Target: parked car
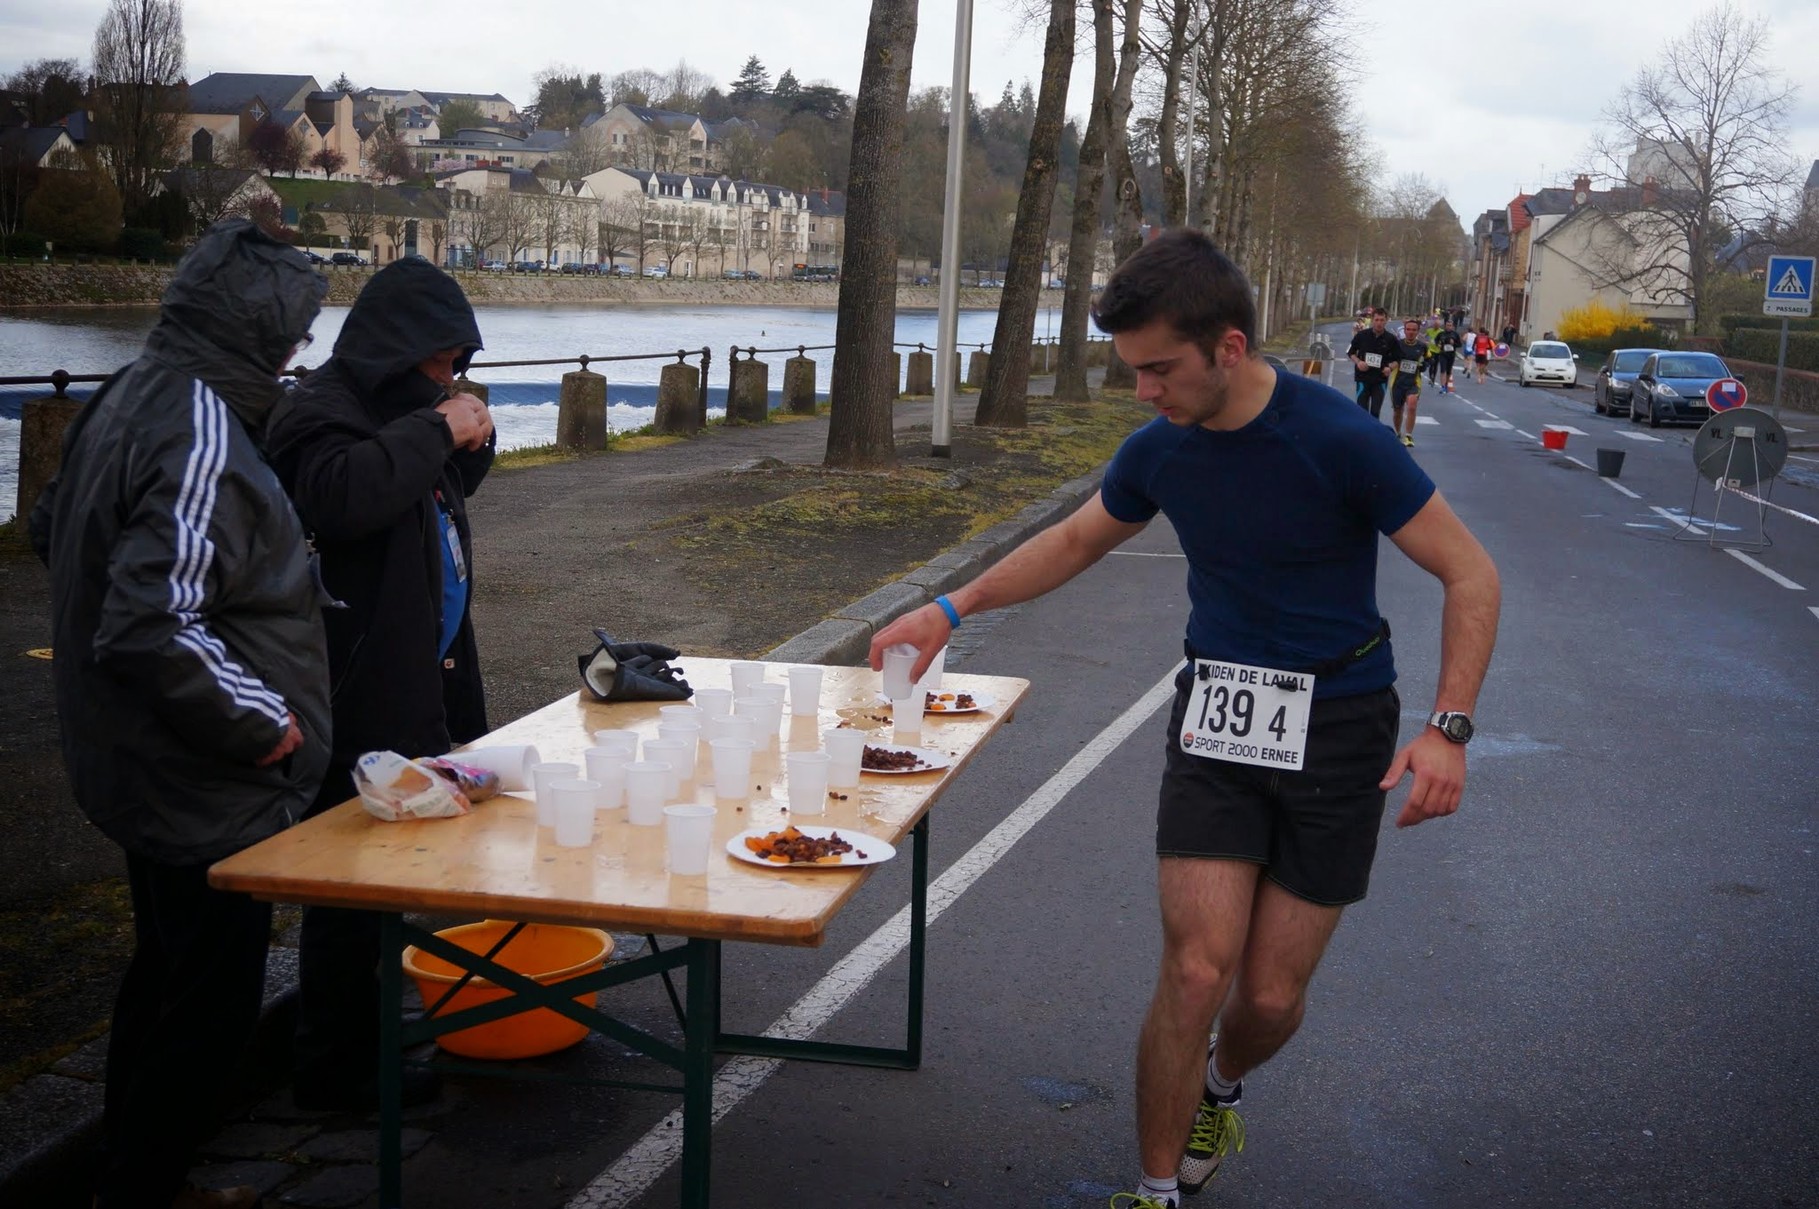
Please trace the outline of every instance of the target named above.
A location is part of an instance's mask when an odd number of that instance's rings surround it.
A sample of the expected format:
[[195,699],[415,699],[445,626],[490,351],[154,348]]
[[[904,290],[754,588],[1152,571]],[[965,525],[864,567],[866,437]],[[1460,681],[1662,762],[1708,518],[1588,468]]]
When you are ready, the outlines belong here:
[[919,275],[914,280],[915,286],[929,286],[931,283],[931,278],[926,275]]
[[312,265],[320,265],[330,263],[328,259],[310,249],[304,248],[299,248],[299,250]]
[[1571,388],[1576,385],[1577,371],[1577,357],[1564,342],[1542,340],[1531,343],[1523,353],[1518,365],[1518,384],[1527,387],[1537,383],[1555,382]]
[[559,269],[559,274],[578,275],[590,271],[590,267],[577,262],[563,262]]
[[481,266],[484,271],[490,271],[501,272],[506,271],[507,266],[503,260],[494,259],[485,261]]
[[333,265],[342,266],[359,267],[367,265],[367,260],[358,254],[350,251],[338,251],[333,253],[329,259]]
[[656,279],[664,279],[669,275],[668,271],[665,267],[652,265],[645,268],[642,275],[647,278]]
[[1595,413],[1614,416],[1631,414],[1632,391],[1635,379],[1650,355],[1663,350],[1643,349],[1613,349],[1601,366],[1593,385]]
[[515,263],[512,267],[512,271],[522,273],[539,273],[545,270],[545,262],[538,260],[523,260]]
[[608,272],[611,276],[620,277],[633,277],[637,275],[630,267],[613,264]]
[[1679,422],[1703,423],[1712,413],[1704,395],[1713,382],[1733,376],[1726,363],[1713,353],[1660,351],[1651,354],[1637,374],[1632,389],[1630,417],[1635,422],[1646,421],[1650,427],[1659,427],[1662,423]]

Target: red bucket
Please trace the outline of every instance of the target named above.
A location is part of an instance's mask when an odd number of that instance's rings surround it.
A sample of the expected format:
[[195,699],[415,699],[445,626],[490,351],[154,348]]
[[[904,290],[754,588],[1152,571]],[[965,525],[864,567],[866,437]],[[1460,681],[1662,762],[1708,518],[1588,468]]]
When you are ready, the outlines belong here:
[[1557,451],[1566,449],[1568,433],[1562,429],[1544,428],[1541,433],[1541,440],[1544,448]]

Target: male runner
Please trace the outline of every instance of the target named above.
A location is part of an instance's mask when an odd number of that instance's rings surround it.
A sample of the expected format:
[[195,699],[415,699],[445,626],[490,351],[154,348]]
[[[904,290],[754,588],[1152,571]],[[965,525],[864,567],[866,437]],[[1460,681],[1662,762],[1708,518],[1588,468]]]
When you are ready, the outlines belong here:
[[1419,330],[1418,321],[1412,318],[1404,322],[1402,337],[1399,342],[1394,376],[1391,388],[1392,428],[1405,447],[1413,447],[1412,435],[1421,387],[1421,373],[1429,362],[1428,343]]
[[[966,615],[1031,599],[1065,583],[1165,513],[1189,562],[1187,650],[1168,727],[1156,841],[1163,949],[1154,996],[1141,1032],[1136,1079],[1142,1184],[1112,1197],[1113,1209],[1170,1209],[1206,1183],[1245,1136],[1236,1111],[1242,1080],[1281,1049],[1301,1025],[1309,982],[1346,905],[1365,897],[1387,790],[1412,770],[1416,781],[1397,822],[1402,827],[1455,812],[1464,781],[1467,720],[1489,661],[1499,614],[1498,573],[1488,556],[1393,437],[1318,381],[1273,370],[1255,351],[1255,308],[1245,276],[1199,232],[1174,229],[1147,243],[1116,269],[1095,306],[1095,319],[1137,375],[1137,395],[1160,413],[1119,448],[1098,495],[970,583],[881,629],[870,648],[874,668],[888,645],[911,642],[925,666]],[[1401,707],[1386,626],[1375,604],[1379,532],[1444,585],[1436,711],[1411,744],[1395,751]]]
[[1426,348],[1426,374],[1429,385],[1437,384],[1439,348],[1441,334],[1444,329],[1444,320],[1437,311],[1429,316],[1426,324],[1422,331],[1422,335]]
[[1400,345],[1398,339],[1387,331],[1387,312],[1379,306],[1372,311],[1370,328],[1354,335],[1347,353],[1353,364],[1357,403],[1375,418],[1380,418],[1389,369],[1399,354]]
[[1495,345],[1487,329],[1477,333],[1473,340],[1472,351],[1476,382],[1480,385],[1486,384],[1487,367],[1490,354]]
[[1452,378],[1455,360],[1460,344],[1459,334],[1454,330],[1453,322],[1448,318],[1438,338],[1438,351],[1439,381],[1442,394],[1452,394]]

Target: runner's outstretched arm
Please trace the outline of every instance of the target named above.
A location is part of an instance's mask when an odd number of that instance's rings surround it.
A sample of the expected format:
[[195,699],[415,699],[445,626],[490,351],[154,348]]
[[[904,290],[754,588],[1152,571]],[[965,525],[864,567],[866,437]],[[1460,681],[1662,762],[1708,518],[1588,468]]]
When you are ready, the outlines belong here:
[[[1492,559],[1437,491],[1424,507],[1390,538],[1410,559],[1441,581],[1444,593],[1440,668],[1433,709],[1472,713],[1493,651],[1500,610],[1500,579]],[[1457,811],[1465,780],[1465,750],[1434,727],[1423,725],[1420,734],[1397,754],[1380,787],[1392,789],[1407,771],[1415,774],[1411,792],[1396,822],[1402,828]]]
[[[960,617],[1029,600],[1062,585],[1146,526],[1113,519],[1097,492],[1069,517],[1031,538],[977,578],[947,595]],[[874,636],[870,649],[870,664],[874,670],[882,668],[882,652],[889,646],[905,642],[917,647],[921,654],[911,674],[918,680],[953,630],[943,609],[932,603],[897,618]]]

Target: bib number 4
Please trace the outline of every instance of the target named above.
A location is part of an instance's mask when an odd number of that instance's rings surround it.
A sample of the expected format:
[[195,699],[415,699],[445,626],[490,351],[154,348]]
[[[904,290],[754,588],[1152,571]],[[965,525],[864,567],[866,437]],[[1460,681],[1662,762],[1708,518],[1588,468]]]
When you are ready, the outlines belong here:
[[1314,677],[1308,674],[1199,659],[1179,740],[1182,752],[1201,758],[1295,770],[1303,767]]

